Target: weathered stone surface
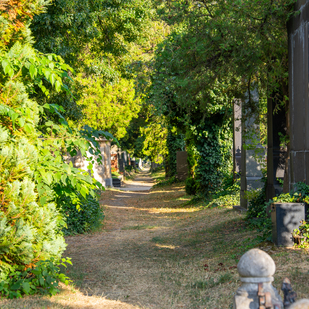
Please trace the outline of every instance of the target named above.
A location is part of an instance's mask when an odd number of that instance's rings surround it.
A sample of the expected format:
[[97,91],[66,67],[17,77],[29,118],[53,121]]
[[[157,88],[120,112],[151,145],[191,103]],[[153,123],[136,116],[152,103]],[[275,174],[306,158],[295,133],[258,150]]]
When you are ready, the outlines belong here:
[[301,300],[300,300],[296,302],[289,307],[289,309],[309,309],[309,299],[303,299]]
[[[261,165],[262,158],[265,157],[265,150],[259,143],[260,139],[260,135],[259,122],[257,118],[257,113],[254,113],[246,106],[248,102],[249,98],[248,92],[243,97],[242,107],[241,136],[242,140],[241,157],[241,179],[240,202],[240,206],[247,209],[248,207],[248,201],[245,197],[247,191],[259,189],[263,188]],[[251,100],[258,103],[259,99],[257,88],[251,91]],[[257,146],[253,150],[252,144],[254,144]],[[257,157],[260,157],[260,160],[257,160]],[[256,144],[256,140],[258,143]]]
[[273,259],[265,252],[259,249],[252,249],[245,253],[241,258],[237,266],[238,271],[242,282],[248,282],[248,278],[253,279],[257,279],[257,282],[261,282],[259,277],[267,277],[267,281],[273,281],[273,276],[276,268]]
[[234,309],[259,309],[258,284],[263,283],[263,293],[270,293],[273,305],[277,305],[281,308],[283,308],[282,300],[277,290],[272,285],[273,277],[276,268],[273,259],[265,252],[259,249],[251,249],[242,256],[237,267],[242,285],[236,292],[234,299]]
[[271,205],[272,234],[273,241],[277,246],[292,247],[294,243],[292,236],[293,230],[299,228],[301,220],[305,220],[308,212],[308,206],[304,203],[275,203]]

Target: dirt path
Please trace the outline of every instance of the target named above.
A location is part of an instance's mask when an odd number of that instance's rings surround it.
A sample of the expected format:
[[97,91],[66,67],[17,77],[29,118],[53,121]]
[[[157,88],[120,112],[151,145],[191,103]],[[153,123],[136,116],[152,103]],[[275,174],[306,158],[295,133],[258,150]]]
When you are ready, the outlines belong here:
[[62,309],[84,308],[89,309],[134,309],[138,308],[169,309],[179,308],[230,309],[234,294],[239,285],[238,275],[235,269],[239,257],[250,248],[259,246],[273,257],[277,265],[275,285],[280,288],[282,278],[288,276],[292,281],[299,298],[308,297],[309,272],[308,257],[304,252],[274,247],[269,243],[258,244],[255,239],[256,232],[246,228],[242,216],[228,207],[208,208],[188,205],[190,198],[185,193],[183,184],[154,188],[149,191],[144,189],[151,186],[153,182],[148,174],[142,172],[134,181],[128,182],[123,190],[108,190],[103,193],[101,201],[106,217],[103,229],[91,235],[82,235],[66,238],[68,246],[64,255],[72,258],[73,266],[68,268],[68,275],[74,280],[74,286],[64,287],[60,294],[51,298],[27,297],[21,300],[0,300],[0,309],[22,308],[33,309],[45,308]]

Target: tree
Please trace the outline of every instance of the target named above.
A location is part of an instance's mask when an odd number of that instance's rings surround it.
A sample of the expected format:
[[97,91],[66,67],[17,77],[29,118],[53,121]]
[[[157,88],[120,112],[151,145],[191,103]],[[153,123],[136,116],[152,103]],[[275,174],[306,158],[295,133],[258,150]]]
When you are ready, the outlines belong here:
[[[278,105],[286,103],[287,85],[287,36],[285,23],[292,13],[292,5],[295,1],[287,1],[283,0],[278,2],[268,1],[218,1],[210,3],[203,1],[177,1],[157,2],[157,8],[164,20],[171,25],[172,31],[168,38],[158,46],[150,98],[157,111],[166,117],[168,123],[176,124],[179,129],[185,128],[186,135],[194,139],[195,145],[199,151],[195,176],[199,180],[201,192],[209,193],[217,187],[222,179],[222,173],[226,168],[225,164],[229,146],[226,142],[231,140],[231,122],[232,112],[231,107],[235,99],[242,98],[245,92],[249,92],[249,99],[246,108],[258,114],[260,106],[255,104],[251,98],[250,94],[253,88],[258,84],[260,98],[264,99],[280,92],[283,99]],[[204,169],[209,164],[213,169]]]

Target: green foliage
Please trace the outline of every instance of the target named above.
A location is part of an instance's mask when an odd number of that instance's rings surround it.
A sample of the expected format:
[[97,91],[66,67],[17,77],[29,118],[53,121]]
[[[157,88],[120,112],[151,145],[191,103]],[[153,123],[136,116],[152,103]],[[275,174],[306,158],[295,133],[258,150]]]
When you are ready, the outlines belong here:
[[198,184],[193,177],[188,177],[185,181],[185,190],[188,195],[196,195],[196,194],[198,190]]
[[164,158],[167,154],[166,140],[168,132],[163,121],[159,121],[161,120],[157,118],[157,122],[150,122],[147,127],[140,128],[143,138],[144,136],[143,149],[143,154],[148,157],[151,161],[159,164],[163,162]]
[[[189,157],[195,170],[190,172],[200,184],[199,189],[205,194],[215,192],[223,178],[222,172],[227,168],[224,164],[230,165],[227,150],[230,146],[232,127],[229,122],[232,117],[231,107],[235,100],[242,99],[245,117],[255,114],[257,121],[261,122],[263,111],[263,99],[278,93],[282,94],[279,104],[283,106],[287,103],[288,61],[286,22],[293,13],[294,0],[282,0],[274,2],[269,0],[257,1],[244,0],[240,3],[230,0],[210,1],[189,1],[157,2],[157,13],[170,27],[170,35],[157,47],[149,99],[158,114],[164,115],[167,123],[180,129],[195,140],[191,142],[198,154]],[[258,88],[260,102],[254,100],[253,91]],[[220,138],[224,133],[227,138]]]
[[[68,277],[61,273],[58,265],[55,265],[55,261],[52,257],[50,260],[42,260],[36,263],[33,268],[28,268],[24,270],[16,268],[10,272],[10,276],[5,280],[0,282],[0,296],[10,298],[19,298],[25,295],[39,294],[48,295],[52,296],[59,292],[58,285],[59,285],[59,281],[67,285],[70,281]],[[61,263],[62,266],[66,267],[65,263],[72,264],[70,259],[62,258]]]
[[57,203],[59,210],[63,215],[65,219],[66,223],[66,227],[62,228],[65,235],[70,235],[81,234],[89,232],[96,230],[102,226],[102,222],[104,218],[104,215],[99,203],[98,198],[87,194],[86,198],[81,197],[80,203],[80,207],[78,210],[72,202],[69,197],[62,196],[58,198]]
[[135,93],[133,80],[121,79],[116,83],[112,84],[102,85],[102,79],[93,80],[84,78],[79,80],[85,87],[78,104],[82,106],[84,117],[83,122],[95,129],[103,129],[113,134],[117,139],[124,137],[126,132],[126,129],[129,125],[132,118],[136,118],[140,108],[139,98],[136,98]]
[[[87,197],[96,195],[94,191],[103,187],[86,173],[73,168],[71,164],[67,164],[64,158],[69,154],[75,156],[78,150],[84,155],[89,151],[89,170],[96,159],[99,164],[101,159],[96,138],[103,136],[113,139],[111,135],[102,131],[95,131],[85,126],[82,131],[72,130],[63,116],[64,109],[56,104],[39,105],[37,100],[44,96],[49,97],[51,91],[69,93],[67,82],[71,80],[69,75],[72,70],[60,57],[54,54],[43,55],[32,47],[29,29],[24,25],[18,29],[19,36],[12,35],[3,48],[0,44],[0,193],[1,198],[0,221],[0,280],[4,296],[17,297],[24,293],[28,294],[41,290],[53,294],[57,291],[55,280],[67,280],[64,275],[55,273],[56,267],[65,248],[65,244],[62,230],[66,223],[57,204],[61,198],[68,197],[77,209]],[[31,16],[38,12],[38,2],[30,0],[26,8],[27,14],[19,7],[23,2],[11,2],[6,22],[12,22],[10,15],[19,12],[20,18],[30,21]],[[24,274],[23,270],[34,269],[31,274]],[[6,18],[4,13],[1,18]]]
[[178,179],[174,176],[171,177],[167,179],[164,179],[160,180],[156,185],[155,183],[154,187],[162,187],[172,185],[172,184],[180,182],[179,179]]
[[261,180],[263,183],[263,188],[256,191],[254,193],[249,199],[249,203],[248,210],[246,216],[248,220],[255,218],[267,218],[265,202],[266,204],[266,197],[267,179],[264,175]]
[[[198,184],[197,187],[202,194],[207,195],[216,192],[219,188],[224,178],[224,175],[229,168],[229,163],[231,159],[231,154],[229,150],[228,143],[231,139],[230,132],[225,128],[215,124],[213,121],[207,121],[205,124],[195,127],[195,131],[193,131],[196,149],[198,153],[197,161],[197,165],[195,169],[195,175],[194,177]],[[228,133],[224,134],[226,130]]]
[[181,151],[184,150],[185,143],[184,141],[184,137],[183,135],[178,133],[174,127],[174,129],[169,127],[168,129],[168,133],[166,143],[168,152],[167,156],[165,160],[166,170],[167,177],[171,177],[176,175],[177,171],[177,163],[176,159],[177,151]]
[[271,240],[271,220],[267,211],[270,211],[271,204],[276,203],[294,203],[303,202],[307,203],[309,200],[309,186],[301,182],[297,183],[292,191],[288,193],[283,193],[273,199],[266,202],[266,189],[267,181],[265,177],[263,178],[264,186],[262,190],[257,191],[257,193],[249,202],[249,207],[246,218],[250,226],[256,228],[263,233],[259,238],[261,241],[266,240]]
[[293,232],[293,236],[295,240],[299,240],[296,242],[298,245],[298,247],[303,248],[308,248],[309,244],[309,223],[307,219],[307,221],[303,220],[302,222],[301,220],[301,224],[298,229],[294,229]]

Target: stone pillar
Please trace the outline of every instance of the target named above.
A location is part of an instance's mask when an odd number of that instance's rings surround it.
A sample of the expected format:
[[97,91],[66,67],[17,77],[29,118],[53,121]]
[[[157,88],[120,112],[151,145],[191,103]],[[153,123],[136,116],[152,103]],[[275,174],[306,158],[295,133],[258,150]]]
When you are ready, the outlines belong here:
[[[242,105],[242,128],[241,132],[242,136],[241,161],[241,179],[240,202],[240,207],[247,209],[248,207],[248,202],[245,198],[245,192],[248,191],[262,188],[263,184],[261,180],[262,179],[261,162],[258,162],[257,155],[262,160],[265,155],[263,147],[258,143],[252,146],[255,138],[258,142],[260,137],[260,136],[258,115],[253,113],[249,107],[247,107],[249,99],[248,93],[246,93]],[[257,89],[251,90],[251,101],[256,102],[253,104],[258,104],[259,97]]]
[[309,2],[304,0],[298,0],[294,8],[301,13],[292,17],[288,24],[289,48],[289,89],[290,143],[289,181],[289,190],[293,189],[294,184],[301,181],[309,184],[309,109],[308,88],[309,76],[308,62],[309,8]]
[[104,140],[104,144],[102,144],[102,150],[104,151],[104,155],[103,159],[104,161],[105,171],[104,176],[105,184],[107,187],[111,187],[113,186],[112,184],[111,165],[111,142],[105,139]]
[[239,178],[239,177],[241,173],[241,150],[242,146],[241,125],[241,118],[242,114],[241,109],[241,100],[236,100],[238,101],[235,101],[233,106],[234,112],[234,120],[233,141],[233,177],[234,179]]
[[[264,294],[265,298],[271,301],[272,307],[270,308],[283,308],[282,300],[277,290],[271,285],[274,279],[273,277],[276,268],[273,259],[265,252],[259,249],[251,249],[241,257],[237,266],[238,271],[242,284],[240,288],[238,288],[234,297],[234,309],[260,309],[260,297]],[[259,295],[258,296],[259,289],[262,293]]]

